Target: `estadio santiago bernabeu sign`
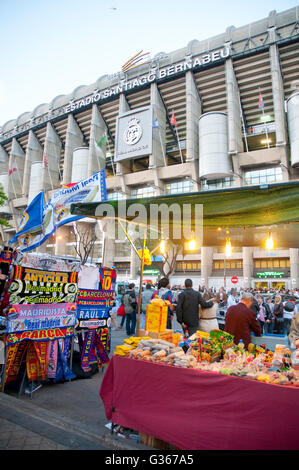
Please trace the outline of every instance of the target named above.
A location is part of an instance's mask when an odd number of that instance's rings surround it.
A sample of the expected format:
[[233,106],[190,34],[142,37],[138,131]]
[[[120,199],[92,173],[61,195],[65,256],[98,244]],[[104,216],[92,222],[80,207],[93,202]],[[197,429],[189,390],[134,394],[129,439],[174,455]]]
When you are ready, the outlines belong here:
[[223,48],[215,50],[211,52],[207,52],[194,57],[190,56],[185,57],[185,60],[160,68],[154,68],[148,73],[128,80],[126,76],[122,78],[120,74],[119,84],[102,90],[96,90],[93,94],[69,103],[65,108],[65,113],[69,113],[89,105],[118,95],[124,92],[139,88],[151,83],[161,81],[169,77],[173,77],[189,70],[195,70],[205,66],[222,60],[229,57],[231,51],[229,45],[225,45]]

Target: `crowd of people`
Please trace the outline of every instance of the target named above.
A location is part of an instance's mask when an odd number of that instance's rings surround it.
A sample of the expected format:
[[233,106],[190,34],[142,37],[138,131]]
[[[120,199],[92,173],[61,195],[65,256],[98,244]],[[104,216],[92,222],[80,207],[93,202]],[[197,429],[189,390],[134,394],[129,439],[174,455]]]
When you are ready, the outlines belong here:
[[[145,329],[146,308],[153,298],[157,297],[169,301],[166,329],[172,329],[174,315],[176,315],[176,320],[180,324],[185,335],[191,335],[198,330],[209,332],[213,329],[219,328],[217,314],[219,308],[226,309],[225,323],[224,330],[234,335],[236,343],[241,339],[247,347],[252,332],[257,336],[268,334],[289,335],[292,329],[292,325],[299,321],[299,314],[296,309],[295,302],[290,302],[289,309],[283,299],[286,295],[299,299],[299,293],[298,289],[292,291],[285,289],[278,291],[274,289],[267,290],[263,289],[255,290],[251,288],[247,289],[232,289],[228,292],[222,287],[218,291],[214,288],[207,289],[203,286],[198,289],[194,289],[192,279],[186,279],[183,288],[179,286],[170,287],[170,280],[165,277],[160,279],[157,285],[146,284],[141,295],[141,308],[140,329]],[[121,299],[111,311],[113,329],[125,327],[128,336],[135,334],[136,329],[138,306],[138,297],[135,291],[135,284],[131,283]],[[119,327],[117,323],[117,316],[121,316],[121,321]]]

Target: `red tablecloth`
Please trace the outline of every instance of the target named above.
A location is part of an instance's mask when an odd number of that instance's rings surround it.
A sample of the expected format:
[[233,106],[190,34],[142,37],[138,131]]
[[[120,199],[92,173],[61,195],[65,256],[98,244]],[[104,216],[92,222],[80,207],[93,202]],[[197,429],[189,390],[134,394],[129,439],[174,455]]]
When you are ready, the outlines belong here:
[[190,450],[299,450],[299,389],[283,386],[267,384],[251,380],[214,373],[176,367],[136,360],[118,356],[113,356],[104,376],[100,391],[100,395],[104,404],[107,419],[117,424],[148,434],[172,444],[180,449]]

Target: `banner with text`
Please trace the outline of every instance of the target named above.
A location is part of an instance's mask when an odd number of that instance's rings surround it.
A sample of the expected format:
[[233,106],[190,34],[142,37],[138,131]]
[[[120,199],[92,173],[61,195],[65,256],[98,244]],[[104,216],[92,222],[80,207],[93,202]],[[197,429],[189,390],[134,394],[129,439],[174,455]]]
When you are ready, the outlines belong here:
[[10,304],[48,304],[65,302],[66,303],[71,303],[76,301],[77,285],[78,272],[67,272],[45,271],[33,269],[21,266],[14,266],[11,276],[12,281],[10,287]]

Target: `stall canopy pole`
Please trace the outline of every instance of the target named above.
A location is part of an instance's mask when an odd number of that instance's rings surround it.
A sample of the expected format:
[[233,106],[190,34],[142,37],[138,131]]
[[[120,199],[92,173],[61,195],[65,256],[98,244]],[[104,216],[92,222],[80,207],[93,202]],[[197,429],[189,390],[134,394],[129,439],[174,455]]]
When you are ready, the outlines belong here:
[[137,325],[136,332],[137,330],[137,336],[140,336],[140,316],[141,312],[142,294],[143,272],[144,268],[144,255],[146,243],[148,228],[148,224],[145,229],[144,236],[142,252],[141,265],[140,279],[139,294],[138,310]]

